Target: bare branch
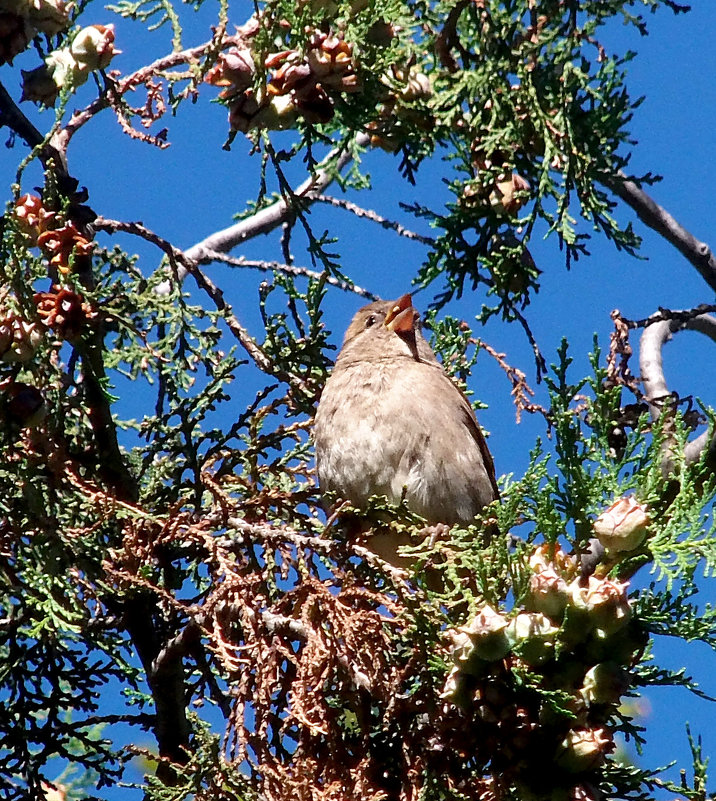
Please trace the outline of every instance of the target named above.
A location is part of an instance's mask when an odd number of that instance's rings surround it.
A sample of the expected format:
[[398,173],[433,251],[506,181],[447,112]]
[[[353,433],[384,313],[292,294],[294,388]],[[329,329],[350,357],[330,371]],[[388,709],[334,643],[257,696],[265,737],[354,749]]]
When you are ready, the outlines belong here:
[[521,418],[522,411],[530,413],[539,413],[549,420],[549,411],[542,406],[531,401],[530,398],[534,397],[535,393],[527,383],[525,373],[519,369],[510,365],[506,360],[506,354],[497,351],[480,338],[471,340],[481,349],[485,350],[498,364],[505,373],[512,386],[511,394],[516,410],[516,421],[519,425]]
[[14,102],[4,86],[0,82],[0,127],[7,127],[22,138],[30,148],[34,148],[43,143],[44,137],[22,112]]
[[616,310],[612,313],[612,318],[616,317],[629,329],[644,328],[660,321],[674,321],[683,323],[701,315],[706,315],[716,311],[716,304],[701,304],[691,309],[683,310],[674,310],[662,308],[648,317],[637,320],[632,320],[625,318]]
[[[199,613],[195,618],[189,620],[185,626],[178,634],[168,641],[156,657],[151,668],[153,674],[160,673],[167,661],[180,658],[187,654],[202,634],[202,628],[206,627],[210,619],[207,615]],[[268,631],[272,633],[282,631],[297,639],[304,640],[308,638],[307,629],[301,622],[293,618],[277,614],[267,610],[262,610],[260,614],[262,620]],[[231,604],[227,611],[232,612]]]
[[[297,212],[289,199],[282,197],[281,199],[233,225],[216,232],[184,251],[185,256],[196,263],[201,263],[207,258],[207,254],[228,252],[240,244],[259,235],[269,233],[293,218]],[[352,159],[352,148],[343,143],[330,151],[317,168],[297,189],[294,195],[302,200],[307,206],[314,202],[333,181],[337,173],[344,169]],[[359,134],[354,141],[354,148],[364,147],[370,142],[367,134]],[[157,292],[167,294],[170,290],[171,285],[168,280],[157,288]],[[187,273],[180,267],[176,279],[182,281]]]
[[308,549],[331,557],[356,555],[379,572],[389,577],[394,587],[405,599],[420,596],[419,590],[408,586],[406,582],[407,574],[405,570],[396,567],[363,546],[355,542],[334,540],[302,534],[287,527],[261,523],[250,522],[242,518],[230,517],[222,523],[243,538],[257,538],[265,542],[289,542],[299,549]]
[[546,362],[533,333],[525,317],[514,307],[509,312],[521,325],[528,339],[533,351],[536,369],[536,382],[541,383],[542,377],[548,372]]
[[190,620],[180,632],[165,644],[154,659],[151,666],[151,672],[153,676],[159,674],[168,662],[182,658],[189,648],[199,637],[201,633],[200,624],[194,620]]
[[[185,251],[187,257],[200,262],[207,252],[227,252],[243,242],[262,234],[268,234],[295,214],[295,210],[286,198],[282,198],[248,218],[213,234]],[[310,205],[334,179],[336,174],[346,167],[352,159],[351,149],[343,145],[333,149],[319,165],[315,172],[298,187],[294,194]],[[361,134],[356,137],[355,145],[360,148],[368,144],[369,140],[367,135]]]
[[22,112],[1,83],[0,84],[0,128],[7,127],[16,134],[21,137],[30,148],[39,148],[39,156],[42,162],[46,167],[51,160],[54,168],[59,175],[68,175],[68,170],[64,154],[57,150],[53,145],[46,142],[45,137],[30,121]]
[[652,198],[635,182],[629,179],[620,171],[617,178],[613,177],[605,180],[606,185],[635,211],[639,219],[662,236],[679,250],[695,268],[712,289],[716,292],[716,258],[707,244],[699,240],[688,231],[670,214]]
[[66,125],[58,130],[51,139],[51,145],[61,153],[65,153],[74,134],[99,112],[113,104],[117,104],[119,99],[137,86],[150,80],[153,76],[171,69],[181,64],[194,64],[203,56],[212,50],[219,50],[244,44],[247,38],[255,32],[250,21],[233,36],[223,38],[217,41],[216,37],[195,47],[164,56],[121,79],[110,78],[110,86],[103,94],[84,109],[74,112]]
[[[657,419],[670,408],[673,397],[668,389],[663,368],[662,350],[665,344],[670,341],[674,333],[684,330],[698,331],[716,342],[716,317],[709,315],[700,315],[684,320],[662,320],[646,327],[640,341],[640,367],[645,397],[653,419]],[[692,463],[698,460],[707,448],[716,453],[716,435],[707,432],[686,446],[685,455],[687,463]]]

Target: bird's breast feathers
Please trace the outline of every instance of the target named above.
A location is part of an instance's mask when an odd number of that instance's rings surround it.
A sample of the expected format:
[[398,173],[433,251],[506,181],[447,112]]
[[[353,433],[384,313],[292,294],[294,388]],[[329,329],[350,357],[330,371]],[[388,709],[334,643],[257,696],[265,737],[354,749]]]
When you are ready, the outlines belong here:
[[[471,519],[485,502],[476,498],[475,485],[485,473],[480,451],[464,416],[455,412],[466,401],[440,368],[428,364],[406,361],[405,365],[374,363],[369,370],[365,363],[336,371],[326,386],[316,422],[316,439],[319,480],[325,490],[332,491],[360,506],[365,504],[371,495],[384,495],[395,504],[405,497],[413,509],[427,518],[450,522]],[[445,508],[455,510],[448,515]]]

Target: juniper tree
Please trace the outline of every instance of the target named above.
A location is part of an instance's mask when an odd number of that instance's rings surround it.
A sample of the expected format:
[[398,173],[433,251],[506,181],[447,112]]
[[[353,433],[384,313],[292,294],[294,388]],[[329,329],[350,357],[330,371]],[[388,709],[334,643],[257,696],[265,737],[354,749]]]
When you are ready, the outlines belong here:
[[[17,167],[2,219],[0,319],[0,576],[3,604],[0,620],[0,784],[4,798],[101,798],[134,781],[126,797],[221,799],[641,799],[667,792],[706,799],[706,762],[697,733],[692,736],[693,778],[677,787],[652,765],[629,762],[614,743],[648,737],[624,700],[656,684],[701,691],[685,671],[668,670],[650,658],[653,638],[667,636],[716,644],[716,613],[692,597],[715,567],[712,501],[716,452],[712,414],[668,390],[660,353],[668,337],[689,328],[716,340],[714,307],[647,310],[634,321],[614,311],[611,342],[594,348],[587,377],[576,376],[568,344],[546,357],[530,323],[531,303],[542,281],[532,243],[546,235],[565,266],[588,261],[590,236],[608,238],[624,258],[639,254],[640,240],[618,200],[675,246],[713,291],[716,271],[713,254],[648,195],[654,174],[631,174],[629,122],[639,100],[628,91],[629,55],[611,51],[605,31],[616,19],[645,34],[647,12],[680,14],[688,9],[672,0],[300,0],[268,0],[246,9],[124,0],[106,9],[89,2],[0,0],[0,125],[7,127]],[[455,380],[467,387],[479,352],[503,369],[519,417],[534,414],[544,428],[522,476],[502,464],[501,499],[469,527],[432,526],[377,496],[369,510],[322,509],[313,469],[310,422],[337,341],[326,324],[326,307],[338,294],[374,298],[343,266],[336,233],[323,225],[325,211],[344,215],[341,227],[367,220],[421,247],[422,262],[394,268],[426,298],[432,342]],[[175,117],[224,130],[225,147],[255,181],[235,222],[186,247],[179,224],[167,232],[105,214],[74,155],[78,136],[100,137],[104,119],[158,155],[170,145]],[[344,520],[358,512],[375,528],[392,527],[409,535],[413,569],[396,569],[351,537]],[[522,329],[534,362],[515,366],[480,333],[488,321]],[[401,221],[369,208],[371,187],[400,186]],[[440,170],[446,200],[412,197],[410,188],[427,167]],[[454,300],[470,297],[481,312],[471,321],[456,315]],[[393,174],[370,174],[371,156],[390,152]],[[272,231],[259,259],[247,244]],[[151,33],[152,46],[132,42],[139,25]],[[207,116],[206,97],[226,110]],[[631,356],[640,331],[639,368]],[[130,763],[147,775],[138,785]]]

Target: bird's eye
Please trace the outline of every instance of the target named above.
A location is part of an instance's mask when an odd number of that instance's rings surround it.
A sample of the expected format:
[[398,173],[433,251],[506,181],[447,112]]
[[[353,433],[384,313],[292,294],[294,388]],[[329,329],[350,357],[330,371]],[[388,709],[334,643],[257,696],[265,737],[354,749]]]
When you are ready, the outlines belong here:
[[377,321],[377,316],[375,315],[371,315],[366,319],[365,326],[367,328],[369,328],[373,326]]

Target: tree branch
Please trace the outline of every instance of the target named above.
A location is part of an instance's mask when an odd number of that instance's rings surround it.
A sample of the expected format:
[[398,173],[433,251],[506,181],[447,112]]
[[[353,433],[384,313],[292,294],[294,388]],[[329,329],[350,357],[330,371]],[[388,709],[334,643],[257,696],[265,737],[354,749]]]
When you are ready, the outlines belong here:
[[701,304],[691,309],[683,310],[674,310],[663,308],[645,318],[636,320],[632,320],[625,318],[616,310],[611,314],[617,316],[629,330],[651,326],[660,321],[675,321],[678,323],[684,323],[697,317],[702,315],[706,315],[716,311],[716,304]]
[[1,82],[0,85],[0,127],[7,127],[21,137],[29,147],[33,148],[41,144],[44,140],[44,138],[38,129],[32,124],[15,103]]
[[247,259],[243,257],[232,257],[222,253],[208,251],[200,263],[205,264],[216,261],[235,267],[255,269],[267,272],[279,272],[294,276],[301,276],[323,281],[342,290],[351,292],[371,300],[377,300],[379,296],[349,281],[340,279],[322,272],[303,267],[281,262]]
[[369,209],[365,209],[347,200],[325,195],[320,195],[315,198],[316,201],[349,211],[360,218],[364,218],[377,223],[382,227],[386,229],[395,231],[398,235],[421,243],[432,247],[436,244],[434,238],[421,235],[406,228],[396,221],[390,220]]
[[110,93],[118,100],[128,92],[160,73],[171,69],[181,64],[196,64],[200,58],[213,48],[223,50],[232,46],[245,45],[246,39],[255,33],[254,23],[251,21],[238,30],[236,35],[218,39],[214,38],[197,46],[162,57],[119,80],[108,78],[109,85],[103,94],[85,108],[74,112],[65,126],[59,129],[52,138],[51,143],[60,153],[65,153],[74,134],[99,112],[111,105]]
[[8,93],[4,86],[0,82],[0,128],[7,127],[16,134],[32,149],[39,148],[39,156],[45,168],[52,159],[55,171],[61,175],[68,175],[66,160],[63,154],[54,147],[51,143],[47,143],[43,135],[23,113]]
[[[164,660],[160,669],[153,672],[152,666],[162,647],[161,614],[155,599],[144,593],[128,599],[107,599],[107,603],[123,621],[146,672],[156,709],[153,725],[160,753],[171,762],[185,763],[189,734],[189,725],[186,713],[185,688],[182,659],[178,656]],[[106,377],[103,356],[103,335],[98,331],[89,341],[76,343],[75,347],[81,355],[85,380],[83,385],[98,456],[100,475],[118,501],[135,501],[138,496],[138,487],[122,456],[108,398],[104,389]],[[0,126],[5,125],[22,137],[30,148],[40,148],[39,157],[45,165],[52,159],[54,168],[60,175],[68,175],[64,153],[44,141],[44,137],[29,121],[12,100],[5,89],[0,84]],[[168,761],[160,761],[156,775],[167,784],[175,783],[175,774]]]
[[[269,233],[294,217],[297,211],[288,198],[284,197],[265,208],[258,211],[250,217],[224,229],[215,232],[184,251],[184,256],[197,264],[212,259],[211,254],[228,252],[240,244],[259,235]],[[343,170],[352,159],[352,149],[344,143],[330,151],[317,168],[297,189],[294,195],[302,200],[307,206],[312,204],[334,180],[336,175]],[[365,147],[370,141],[368,134],[358,134],[354,142],[354,147],[358,148]],[[159,294],[168,294],[171,290],[171,282],[168,280],[156,288]],[[180,266],[176,277],[181,282],[186,276],[186,270]]]
[[716,258],[707,244],[699,240],[688,231],[670,214],[652,198],[635,182],[629,179],[620,171],[617,177],[606,178],[604,183],[633,209],[641,221],[661,235],[678,250],[696,269],[711,288],[716,292]]
[[[163,627],[163,618],[156,598],[145,592],[138,592],[134,596],[121,599],[120,607],[124,612],[124,623],[144,668],[155,706],[154,732],[161,756],[174,763],[183,764],[187,761],[187,748],[189,740],[190,728],[186,712],[186,690],[182,654],[173,653],[154,667],[165,644],[164,638],[160,632]],[[157,765],[157,776],[165,783],[171,785],[175,782],[175,774],[170,764],[162,761]]]
[[[195,279],[199,287],[209,295],[218,310],[222,312],[227,326],[247,353],[261,370],[292,386],[306,390],[305,382],[299,376],[276,369],[269,358],[238,320],[229,305],[224,299],[222,290],[211,281],[199,268],[195,260],[138,222],[125,222],[101,218],[97,218],[94,225],[96,229],[111,232],[120,231],[136,235],[156,245],[167,255],[175,275],[182,272],[184,276],[191,274]],[[164,282],[169,286],[169,282]]]
[[[136,484],[124,461],[117,439],[117,435],[105,387],[106,379],[103,357],[103,334],[98,330],[90,340],[75,342],[75,348],[82,358],[84,376],[85,380],[83,386],[89,411],[89,418],[94,434],[101,474],[105,482],[115,493],[119,499],[134,501],[138,495]],[[40,149],[40,158],[46,167],[51,159],[53,169],[61,176],[70,177],[64,155],[45,142],[43,135],[23,114],[0,83],[0,127],[5,125],[22,137],[29,147]],[[80,280],[90,281],[89,259],[85,258],[76,262],[85,268],[84,274],[80,274]]]
[[[698,331],[716,342],[716,317],[704,314],[688,319],[662,320],[646,327],[640,341],[640,368],[644,389],[645,399],[648,404],[652,418],[656,420],[669,409],[673,397],[668,389],[663,368],[662,350],[665,344],[670,341],[674,333],[684,330]],[[708,461],[712,468],[716,470],[716,432],[707,431],[686,446],[684,453],[687,464],[691,464],[699,460],[705,451],[709,450]]]

